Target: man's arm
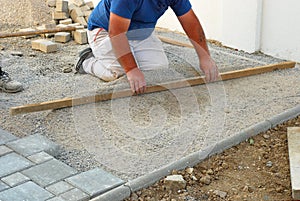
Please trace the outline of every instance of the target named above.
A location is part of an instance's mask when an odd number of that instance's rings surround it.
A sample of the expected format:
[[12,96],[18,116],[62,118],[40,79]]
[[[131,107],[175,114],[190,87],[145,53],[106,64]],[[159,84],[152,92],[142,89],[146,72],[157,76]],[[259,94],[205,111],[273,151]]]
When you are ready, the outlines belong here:
[[130,19],[124,18],[113,13],[110,14],[109,30],[108,30],[112,45],[113,49],[120,64],[124,68],[133,93],[138,93],[136,94],[144,93],[146,89],[146,84],[145,79],[143,74],[138,67],[130,48],[128,40],[126,33],[128,30],[130,23]]
[[197,17],[191,8],[187,13],[183,15],[178,17],[178,19],[180,22],[185,32],[191,41],[196,51],[200,61],[200,69],[204,72],[206,79],[206,81],[210,82],[212,81],[216,81],[218,77],[218,70],[216,65],[212,58],[211,58],[209,50],[207,45],[206,40],[205,34],[201,25]]

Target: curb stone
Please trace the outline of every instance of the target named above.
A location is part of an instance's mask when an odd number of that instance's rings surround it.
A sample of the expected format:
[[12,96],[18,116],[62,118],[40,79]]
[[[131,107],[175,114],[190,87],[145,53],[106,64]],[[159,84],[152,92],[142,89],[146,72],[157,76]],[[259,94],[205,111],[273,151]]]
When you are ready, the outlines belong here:
[[140,190],[149,186],[153,184],[164,177],[170,174],[173,169],[181,170],[188,167],[191,167],[211,156],[221,152],[227,149],[244,141],[249,138],[257,135],[262,132],[266,131],[278,125],[296,117],[300,115],[300,105],[295,107],[287,110],[270,118],[258,123],[245,129],[233,136],[225,139],[213,145],[207,147],[203,150],[198,151],[191,154],[161,168],[155,171],[130,181],[123,185],[92,199],[92,201],[109,201],[113,200],[116,201],[123,200],[129,197],[131,193]]

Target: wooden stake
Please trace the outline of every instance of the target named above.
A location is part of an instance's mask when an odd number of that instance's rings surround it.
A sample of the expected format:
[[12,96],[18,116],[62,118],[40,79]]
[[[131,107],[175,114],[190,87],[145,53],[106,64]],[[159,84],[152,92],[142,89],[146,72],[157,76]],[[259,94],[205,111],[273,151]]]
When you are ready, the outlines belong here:
[[[15,107],[10,108],[10,114],[14,115],[26,113],[42,111],[46,110],[63,108],[92,103],[109,100],[125,97],[128,97],[133,95],[130,89],[119,91],[111,93],[103,94],[97,94],[93,96],[82,97],[78,98],[68,98],[51,101],[33,104],[26,105]],[[269,72],[280,69],[293,68],[296,63],[294,62],[285,62],[263,66],[245,69],[222,73],[220,75],[220,79],[217,81],[222,81],[244,77]],[[160,84],[161,85],[148,86],[146,90],[146,94],[156,92],[192,86],[204,84],[205,82],[204,77],[195,77],[190,79],[169,82]]]
[[49,29],[33,31],[22,32],[10,33],[0,33],[0,38],[16,37],[25,36],[36,35],[49,33],[64,32],[68,32],[77,30],[75,29],[77,28],[73,27],[68,26],[70,27],[65,27],[59,28]]

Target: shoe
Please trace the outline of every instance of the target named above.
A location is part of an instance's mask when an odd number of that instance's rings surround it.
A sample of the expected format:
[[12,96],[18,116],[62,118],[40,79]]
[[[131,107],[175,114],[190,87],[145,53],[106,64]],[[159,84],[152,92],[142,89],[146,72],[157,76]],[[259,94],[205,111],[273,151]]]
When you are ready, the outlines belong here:
[[92,49],[91,48],[87,48],[83,50],[82,50],[79,55],[79,59],[78,57],[76,64],[75,65],[75,73],[86,74],[86,73],[83,68],[83,65],[82,65],[85,60],[90,58],[94,56],[92,52]]
[[1,67],[0,70],[0,90],[5,91],[3,92],[14,93],[19,92],[23,90],[23,88],[22,84],[16,81],[13,81],[9,76],[9,74],[1,70]]

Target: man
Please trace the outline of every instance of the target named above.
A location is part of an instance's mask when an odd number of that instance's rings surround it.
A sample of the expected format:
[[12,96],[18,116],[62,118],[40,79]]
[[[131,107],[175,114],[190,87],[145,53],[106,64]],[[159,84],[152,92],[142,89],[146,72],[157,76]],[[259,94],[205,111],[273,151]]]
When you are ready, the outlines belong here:
[[103,80],[108,81],[113,80],[126,73],[132,92],[138,94],[144,93],[146,89],[146,82],[142,71],[147,70],[151,70],[168,66],[168,61],[160,42],[153,32],[157,21],[170,6],[174,11],[185,32],[190,39],[198,55],[201,70],[203,71],[208,82],[217,80],[218,74],[218,70],[216,65],[211,57],[208,49],[204,32],[198,19],[192,9],[189,0],[102,0],[95,8],[89,18],[88,25],[88,39],[90,48],[83,50],[80,55],[75,67],[77,72],[82,73],[88,73],[98,77]]
[[10,93],[14,93],[19,92],[23,90],[22,84],[16,81],[13,81],[9,76],[7,72],[3,71],[2,72],[2,68],[0,65],[0,91],[2,91]]

